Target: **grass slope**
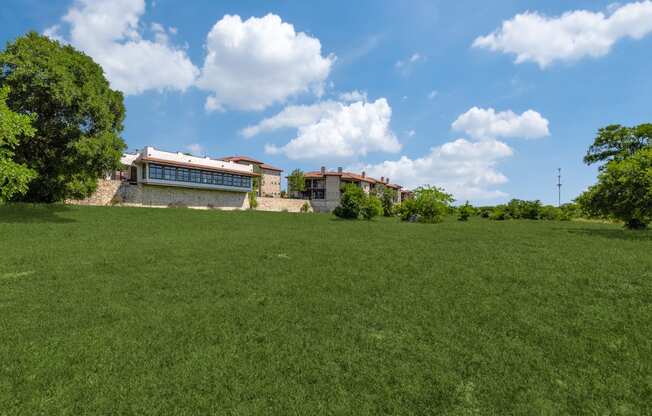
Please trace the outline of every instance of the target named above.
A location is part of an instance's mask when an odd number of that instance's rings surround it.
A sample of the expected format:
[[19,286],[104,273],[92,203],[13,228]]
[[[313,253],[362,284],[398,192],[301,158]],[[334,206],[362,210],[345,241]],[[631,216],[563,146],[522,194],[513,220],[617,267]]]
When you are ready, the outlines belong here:
[[652,232],[630,233],[610,224],[473,220],[466,224],[452,221],[432,226],[382,219],[371,222],[345,222],[326,215],[124,208],[0,206],[0,414],[356,414],[652,414]]

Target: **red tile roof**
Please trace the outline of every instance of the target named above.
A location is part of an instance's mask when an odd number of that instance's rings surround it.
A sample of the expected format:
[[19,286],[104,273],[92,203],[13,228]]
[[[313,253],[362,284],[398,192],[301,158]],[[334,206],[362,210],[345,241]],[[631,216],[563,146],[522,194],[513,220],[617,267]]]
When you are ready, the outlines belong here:
[[362,175],[346,171],[341,172],[331,171],[327,171],[323,173],[320,171],[312,171],[304,173],[304,178],[309,179],[317,179],[322,178],[325,176],[340,176],[342,180],[357,181],[362,181],[367,182],[371,184],[381,183],[384,185],[394,189],[398,189],[403,188],[399,185],[395,184],[389,184],[381,181],[372,177],[366,176],[363,177]]
[[271,170],[281,172],[284,170],[273,166],[252,158],[247,156],[230,156],[219,159],[226,161],[231,161],[236,163],[241,162],[247,162],[253,164],[259,165],[263,169]]
[[230,156],[226,157],[220,158],[220,160],[236,162],[240,162],[240,161],[253,163],[256,164],[263,164],[263,162],[257,160],[247,156]]
[[282,172],[283,170],[283,169],[275,167],[271,165],[265,163],[261,163],[263,164],[260,164],[260,168],[275,171]]

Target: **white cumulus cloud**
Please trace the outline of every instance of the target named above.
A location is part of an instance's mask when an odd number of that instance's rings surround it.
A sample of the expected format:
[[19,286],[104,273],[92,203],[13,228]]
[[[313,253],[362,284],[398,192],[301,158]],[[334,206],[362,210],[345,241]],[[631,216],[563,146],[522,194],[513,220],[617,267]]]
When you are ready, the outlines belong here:
[[[192,63],[183,49],[174,46],[169,43],[169,34],[174,34],[174,30],[166,29],[158,23],[152,23],[150,27],[154,40],[143,39],[140,20],[145,11],[145,0],[77,0],[62,19],[62,24],[56,25],[45,30],[45,35],[69,44],[85,52],[101,65],[112,87],[127,94],[137,94],[147,90],[159,90],[170,89],[183,91],[194,84],[199,71]],[[69,30],[62,33],[64,27]]]
[[[401,145],[390,127],[392,109],[385,98],[381,98],[373,102],[357,102],[349,104],[338,103],[321,106],[308,106],[303,109],[307,115],[305,119],[311,123],[298,126],[298,132],[297,137],[281,147],[266,145],[266,152],[270,154],[283,154],[291,159],[313,159],[320,158],[330,160],[351,160],[357,157],[366,155],[371,152],[380,152],[395,153],[400,151]],[[283,117],[278,117],[277,122],[281,121]],[[286,120],[285,125],[290,125]]]
[[226,15],[216,23],[208,34],[206,44],[207,54],[197,86],[211,92],[205,106],[208,111],[220,110],[226,107],[241,110],[261,110],[275,103],[284,103],[289,97],[304,93],[311,92],[318,96],[323,93],[324,83],[329,74],[335,58],[331,56],[324,57],[321,53],[321,44],[319,40],[304,33],[295,31],[293,25],[282,21],[278,15],[269,14],[260,18],[252,17],[244,21],[238,15]]
[[367,101],[367,93],[364,91],[352,90],[354,91],[346,92],[342,93],[338,95],[339,100],[346,102]]
[[286,107],[279,113],[271,117],[266,118],[255,125],[245,127],[240,133],[247,139],[259,134],[285,128],[297,128],[310,125],[316,123],[325,116],[334,114],[341,111],[344,106],[340,103],[332,100],[328,100],[309,105],[291,105]]
[[607,13],[579,10],[567,12],[557,17],[550,17],[534,12],[525,12],[503,22],[501,27],[489,35],[476,38],[472,46],[515,55],[517,64],[529,61],[537,63],[541,68],[545,68],[555,61],[574,61],[586,57],[600,57],[606,55],[617,41],[624,38],[640,39],[652,31],[652,1],[646,0],[622,5],[617,4],[607,9]]
[[497,112],[492,108],[485,109],[474,107],[461,115],[453,122],[452,127],[454,131],[463,131],[474,139],[518,138],[533,139],[545,137],[549,135],[549,121],[543,117],[537,112],[532,110],[528,110],[519,115],[510,110]]
[[494,199],[504,197],[506,193],[494,188],[509,181],[505,175],[497,170],[496,165],[500,160],[513,155],[512,149],[505,143],[494,140],[472,142],[465,139],[459,139],[432,148],[426,155],[416,158],[411,158],[404,156],[396,160],[388,160],[381,163],[357,166],[373,177],[384,176],[408,189],[412,189],[424,185],[439,186],[452,193],[457,200],[479,200]]

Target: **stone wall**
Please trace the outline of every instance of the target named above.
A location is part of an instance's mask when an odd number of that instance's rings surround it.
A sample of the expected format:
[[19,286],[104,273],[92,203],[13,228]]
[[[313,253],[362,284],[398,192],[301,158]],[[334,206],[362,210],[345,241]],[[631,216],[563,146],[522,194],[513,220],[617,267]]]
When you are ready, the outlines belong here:
[[276,197],[280,197],[281,187],[281,172],[264,169],[261,171],[262,177],[262,185],[261,189],[262,195],[266,195]]
[[116,201],[114,199],[119,193],[120,188],[122,187],[124,182],[120,180],[108,180],[104,179],[98,181],[98,185],[94,194],[87,198],[82,200],[66,200],[66,203],[78,205],[100,205],[98,206],[110,205]]
[[137,184],[136,186],[126,183],[120,189],[118,198],[121,205],[134,206],[149,206],[153,207],[184,206],[192,208],[213,208],[229,210],[238,209],[245,209],[249,208],[249,202],[247,194],[243,192],[232,192],[216,190],[209,190],[190,188]]
[[297,212],[301,212],[301,207],[307,202],[310,207],[309,212],[313,212],[313,208],[311,205],[311,201],[303,199],[292,199],[278,198],[258,197],[257,200],[258,205],[256,210],[267,211],[280,211]]
[[210,190],[152,185],[134,184],[127,182],[115,180],[100,180],[96,192],[91,196],[83,200],[67,200],[66,203],[82,205],[112,205],[166,207],[171,205],[184,206],[195,208],[239,209],[249,209],[249,202],[247,194],[243,192],[232,192],[216,190]]

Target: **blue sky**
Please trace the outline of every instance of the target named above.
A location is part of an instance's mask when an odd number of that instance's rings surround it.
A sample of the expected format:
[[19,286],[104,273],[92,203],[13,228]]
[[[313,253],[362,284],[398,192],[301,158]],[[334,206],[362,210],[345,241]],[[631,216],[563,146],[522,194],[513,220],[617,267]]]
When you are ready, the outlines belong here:
[[[202,1],[184,2],[172,0],[65,1],[5,0],[0,10],[0,39],[3,43],[34,29],[84,50],[103,66],[113,87],[126,92],[127,117],[123,136],[130,149],[151,145],[168,150],[189,151],[216,157],[243,153],[284,168],[286,173],[297,167],[310,171],[321,166],[355,168],[411,187],[423,183],[444,186],[460,199],[488,205],[514,197],[556,202],[556,168],[563,168],[563,198],[567,202],[596,180],[596,168],[583,165],[582,158],[599,127],[614,123],[633,125],[651,121],[652,68],[652,1],[612,4],[607,1],[368,1],[342,2]],[[268,125],[247,138],[242,129],[256,125],[268,118]]]

